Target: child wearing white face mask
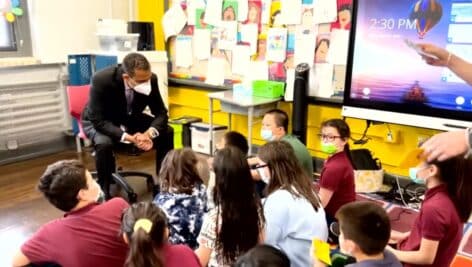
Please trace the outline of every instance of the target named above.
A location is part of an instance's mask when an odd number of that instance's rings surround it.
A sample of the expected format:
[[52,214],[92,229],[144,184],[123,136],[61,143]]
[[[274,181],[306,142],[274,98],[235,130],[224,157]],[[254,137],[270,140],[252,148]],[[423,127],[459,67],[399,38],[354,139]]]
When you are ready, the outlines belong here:
[[392,240],[398,242],[397,246],[398,250],[389,248],[406,267],[419,266],[431,266],[438,267],[449,266],[456,254],[462,237],[464,224],[468,219],[472,210],[472,180],[469,176],[472,172],[472,159],[465,159],[460,156],[442,162],[422,163],[410,172],[413,180],[426,185],[427,191],[418,216],[413,225],[411,232],[402,234],[392,233]]
[[310,178],[306,174],[297,160],[291,146],[286,141],[272,141],[261,147],[258,152],[259,168],[261,176],[267,183],[267,196],[264,202],[263,210],[266,221],[265,243],[281,249],[289,258],[292,267],[303,267],[312,265],[312,261],[310,251],[312,239],[315,238],[326,241],[328,236],[328,230],[325,218],[325,212],[316,194],[313,189]]
[[356,196],[355,192],[354,175],[354,171],[349,148],[348,141],[350,137],[350,129],[346,122],[340,119],[332,119],[322,123],[320,138],[322,142],[321,147],[322,151],[329,155],[324,164],[321,174],[320,181],[320,189],[319,194],[322,204],[326,211],[328,224],[332,223],[335,219],[334,217],[339,208],[348,203],[355,201]]

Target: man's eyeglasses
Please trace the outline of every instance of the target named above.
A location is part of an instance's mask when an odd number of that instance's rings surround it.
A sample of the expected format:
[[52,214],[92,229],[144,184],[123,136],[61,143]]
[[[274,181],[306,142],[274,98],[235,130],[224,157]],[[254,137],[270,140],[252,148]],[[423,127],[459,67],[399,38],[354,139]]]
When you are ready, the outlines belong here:
[[330,142],[334,141],[337,138],[341,138],[341,136],[326,135],[324,134],[318,134],[319,138],[322,140],[326,140]]

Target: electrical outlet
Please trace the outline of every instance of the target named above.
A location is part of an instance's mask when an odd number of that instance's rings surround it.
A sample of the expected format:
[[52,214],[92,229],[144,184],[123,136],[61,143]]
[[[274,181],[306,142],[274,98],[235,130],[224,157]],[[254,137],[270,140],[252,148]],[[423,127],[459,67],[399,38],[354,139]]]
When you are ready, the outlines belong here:
[[399,141],[399,139],[400,131],[394,131],[396,130],[390,131],[386,130],[384,133],[384,142],[391,143],[398,143]]

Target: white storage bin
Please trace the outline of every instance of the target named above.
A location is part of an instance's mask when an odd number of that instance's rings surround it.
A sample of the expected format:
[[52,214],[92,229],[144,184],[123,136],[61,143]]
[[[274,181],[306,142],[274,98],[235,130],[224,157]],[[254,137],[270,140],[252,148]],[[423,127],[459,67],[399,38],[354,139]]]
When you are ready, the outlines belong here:
[[107,51],[137,51],[138,41],[139,37],[139,33],[131,33],[129,34],[97,34],[99,42],[100,49]]
[[[206,123],[197,122],[199,123],[192,123],[190,127],[191,131],[191,139],[192,149],[197,152],[210,155],[211,154],[210,147],[210,125]],[[213,144],[213,151],[215,151],[216,145],[221,139],[224,135],[227,130],[227,126],[217,125],[213,124],[213,131],[214,135]]]

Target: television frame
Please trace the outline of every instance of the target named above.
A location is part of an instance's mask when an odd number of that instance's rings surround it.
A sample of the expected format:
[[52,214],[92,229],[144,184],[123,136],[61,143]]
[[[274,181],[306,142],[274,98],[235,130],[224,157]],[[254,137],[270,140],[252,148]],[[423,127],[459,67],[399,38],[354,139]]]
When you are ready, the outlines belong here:
[[[414,105],[406,103],[390,103],[377,101],[369,99],[355,99],[351,98],[351,87],[355,45],[356,30],[358,14],[358,8],[359,2],[364,0],[353,1],[352,12],[352,20],[349,41],[348,58],[346,72],[345,87],[342,111],[342,116],[347,117],[377,121],[439,130],[451,130],[464,128],[472,126],[472,111],[464,111],[443,109],[435,108],[424,105]],[[472,85],[469,86],[472,94]]]

